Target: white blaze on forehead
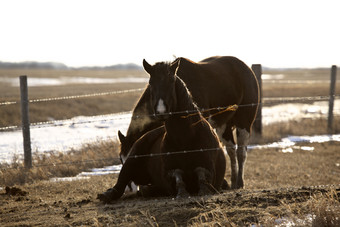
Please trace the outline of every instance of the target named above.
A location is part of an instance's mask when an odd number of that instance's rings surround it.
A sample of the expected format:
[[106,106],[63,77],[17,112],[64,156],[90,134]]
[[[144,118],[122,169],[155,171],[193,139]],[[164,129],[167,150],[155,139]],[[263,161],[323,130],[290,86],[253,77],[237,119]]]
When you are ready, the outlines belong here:
[[157,109],[156,109],[158,113],[165,113],[166,109],[164,103],[165,102],[161,99],[160,98],[157,105]]

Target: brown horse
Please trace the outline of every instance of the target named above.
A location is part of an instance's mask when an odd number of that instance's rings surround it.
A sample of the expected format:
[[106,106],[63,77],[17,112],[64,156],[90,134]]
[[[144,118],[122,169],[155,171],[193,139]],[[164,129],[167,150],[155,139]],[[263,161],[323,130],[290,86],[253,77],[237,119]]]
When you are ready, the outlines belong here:
[[[209,122],[216,131],[221,141],[226,147],[231,163],[231,188],[244,188],[244,182],[243,178],[247,147],[253,122],[256,116],[259,100],[259,89],[257,80],[253,72],[245,63],[234,57],[210,57],[200,62],[196,63],[184,58],[178,58],[168,66],[175,69],[181,61],[181,63],[176,74],[185,82],[195,101],[205,117],[209,118]],[[158,111],[163,109],[162,102],[158,103],[150,102],[152,88],[149,83],[133,111],[133,115],[126,136],[119,132],[119,138],[121,142],[121,151],[120,155],[123,162],[125,161],[132,146],[142,135],[151,130],[163,124],[151,115],[157,112],[154,105],[161,107]],[[160,66],[169,64],[163,63],[156,63],[153,67],[144,60],[143,63],[144,68],[149,74],[162,75],[168,74],[168,71]],[[216,107],[227,107],[234,104],[238,105],[237,111],[222,111]],[[236,132],[236,138],[234,137],[233,132]]]
[[[132,147],[128,158],[124,163],[115,186],[107,191],[97,196],[102,202],[109,202],[119,198],[124,192],[125,187],[132,181],[140,185],[148,185],[160,195],[174,195],[181,197],[191,194],[197,194],[202,195],[220,190],[224,179],[226,163],[224,152],[217,135],[207,121],[202,117],[185,84],[175,73],[177,69],[166,64],[156,66],[161,70],[167,71],[167,74],[158,74],[156,70],[150,73],[150,102],[161,121],[164,122],[164,126],[149,131],[136,141]],[[195,114],[188,116],[186,111],[195,112]],[[170,115],[165,113],[174,112]]]

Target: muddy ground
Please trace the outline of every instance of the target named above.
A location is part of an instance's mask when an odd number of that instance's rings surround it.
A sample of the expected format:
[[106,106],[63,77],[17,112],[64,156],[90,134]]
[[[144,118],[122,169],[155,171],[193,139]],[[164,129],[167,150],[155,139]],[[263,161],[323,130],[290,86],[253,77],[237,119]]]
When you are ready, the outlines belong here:
[[[176,199],[167,197],[153,198],[143,198],[135,196],[126,196],[111,204],[105,205],[96,200],[96,194],[102,192],[113,185],[118,175],[97,176],[86,180],[67,182],[57,182],[41,181],[21,186],[4,187],[0,192],[0,226],[7,226],[245,226],[253,224],[270,226],[275,225],[286,225],[289,221],[301,226],[316,225],[338,225],[340,214],[340,142],[327,142],[329,143],[298,144],[315,147],[314,151],[304,151],[295,146],[294,153],[283,153],[278,149],[250,150],[248,154],[245,175],[246,189],[225,191],[220,194],[200,197],[196,196],[184,199]],[[230,180],[229,168],[225,178]]]

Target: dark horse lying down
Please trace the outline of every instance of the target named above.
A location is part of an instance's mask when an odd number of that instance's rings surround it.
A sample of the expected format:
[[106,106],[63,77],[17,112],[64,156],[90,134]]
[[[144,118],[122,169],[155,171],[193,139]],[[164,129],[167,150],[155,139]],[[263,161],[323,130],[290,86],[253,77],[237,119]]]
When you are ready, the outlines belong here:
[[[233,57],[212,57],[196,63],[184,58],[179,58],[170,64],[170,68],[177,67],[179,62],[181,62],[176,75],[184,81],[192,95],[193,99],[200,109],[205,117],[209,117],[209,121],[217,133],[221,141],[226,147],[231,163],[231,188],[241,188],[244,186],[243,175],[243,171],[246,158],[246,153],[252,125],[256,116],[259,100],[259,90],[257,81],[255,75],[249,67],[237,58]],[[126,137],[119,132],[119,138],[121,142],[121,158],[124,163],[133,144],[145,133],[164,124],[158,119],[151,117],[151,115],[160,111],[163,103],[150,102],[152,85],[148,85],[142,96],[134,109],[132,119],[128,129]],[[144,59],[143,64],[144,68],[149,74],[164,75],[168,73],[163,66],[168,64],[164,63],[158,63],[153,66],[149,65]],[[235,111],[228,111],[222,112],[215,107],[225,107],[236,104],[240,107]],[[236,138],[232,135],[236,129]],[[161,108],[157,110],[157,105]]]
[[[178,197],[186,196],[190,194],[204,194],[219,191],[224,179],[226,164],[224,153],[218,138],[211,126],[201,115],[193,101],[189,92],[185,84],[180,78],[176,76],[176,65],[169,66],[165,64],[158,66],[169,73],[164,75],[157,73],[157,70],[150,72],[150,80],[149,82],[151,101],[154,111],[158,113],[165,125],[148,132],[136,141],[132,147],[128,158],[124,163],[115,186],[107,191],[97,196],[102,202],[109,202],[122,196],[126,187],[131,180],[139,185],[149,185],[160,195],[175,195]],[[186,111],[195,111],[195,114],[188,116]],[[152,156],[134,157],[137,155],[144,155],[152,154]],[[168,112],[175,112],[169,116]]]

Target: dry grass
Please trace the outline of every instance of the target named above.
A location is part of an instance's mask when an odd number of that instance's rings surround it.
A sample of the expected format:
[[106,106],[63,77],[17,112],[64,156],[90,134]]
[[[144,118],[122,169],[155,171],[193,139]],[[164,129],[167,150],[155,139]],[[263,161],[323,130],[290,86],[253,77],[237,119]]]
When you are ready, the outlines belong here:
[[[251,137],[250,144],[264,144],[278,141],[282,138],[289,136],[295,135],[300,136],[307,135],[305,136],[321,135],[328,134],[327,127],[327,119],[322,118],[318,119],[303,119],[299,121],[294,121],[294,120],[283,123],[276,123],[268,125],[263,127],[262,135],[256,135],[254,132]],[[336,134],[340,133],[340,116],[334,116],[333,123],[333,133]]]
[[[38,103],[30,103],[30,119],[32,123],[54,119],[67,119],[75,116],[84,115],[90,116],[131,110],[140,96],[140,92],[96,97]],[[80,160],[86,160],[97,159],[94,157],[104,157],[117,158],[117,144],[112,145],[113,141],[108,141],[114,148],[110,148],[104,141],[93,145],[88,145],[78,152],[73,151],[66,154],[56,153],[34,157],[35,165],[43,166],[47,164],[47,160],[57,164],[59,168],[36,168],[28,173],[20,168],[17,169],[21,164],[14,163],[7,172],[0,180],[0,184],[7,185],[20,184],[32,181],[39,178],[44,179],[53,176],[68,176],[73,175],[91,166],[82,166],[82,164],[72,167],[59,165],[60,162],[76,162]],[[283,124],[279,123],[264,127],[262,137],[253,134],[251,143],[267,143],[276,141],[283,137],[290,135],[308,135],[323,134],[327,133],[326,128],[328,122],[324,119],[303,119],[301,122],[293,121]],[[84,84],[44,87],[35,87],[29,88],[29,95],[31,99],[94,93],[137,88],[141,88],[146,85],[140,84],[127,84],[108,84],[88,85]],[[103,78],[122,77],[129,75],[140,77],[145,77],[146,75],[143,71],[95,70],[0,70],[0,76],[9,77],[16,77],[19,75],[26,74],[32,77],[44,78],[63,77],[99,77]],[[295,85],[273,84],[264,84],[263,88],[265,97],[281,96],[300,96],[327,95],[327,85],[323,83],[318,84],[299,84]],[[19,105],[0,106],[0,127],[12,125],[20,125],[20,112]],[[298,70],[285,72],[287,79],[299,79],[308,78],[319,80],[329,75],[329,70],[321,69],[313,70]],[[9,97],[19,97],[18,88],[13,88],[0,83],[1,93],[0,101],[5,101]],[[334,123],[334,133],[340,133],[340,118],[335,116]],[[102,163],[96,163],[96,167],[104,165]],[[266,73],[275,73],[280,74],[280,72],[263,72]]]
[[[106,114],[131,110],[140,96],[141,92],[134,92],[122,94],[102,96],[56,101],[33,103],[29,104],[30,114],[30,122],[33,123],[54,119],[58,120],[67,119],[80,115],[87,116]],[[60,97],[78,95],[100,93],[140,88],[144,88],[146,84],[136,83],[122,83],[118,84],[98,84],[94,85],[88,84],[72,84],[60,86],[32,87],[28,88],[28,95],[30,100],[36,99]],[[24,74],[30,77],[45,78],[68,77],[83,77],[106,78],[113,78],[130,76],[139,77],[148,77],[143,71],[133,70],[41,70],[6,70],[0,69],[0,77],[17,77]],[[0,106],[0,127],[3,127],[21,124],[20,111],[20,104],[5,106]],[[0,83],[0,102],[11,101],[15,101],[19,103],[20,99],[20,92],[18,87],[12,87],[4,83]]]
[[311,212],[312,215],[313,213],[312,220],[312,226],[340,226],[340,216],[339,218],[340,210],[340,197],[339,199],[340,194],[335,190],[333,190],[328,193],[324,194],[318,194],[313,196],[311,202],[307,203],[307,207]]
[[[69,118],[80,115],[88,116],[104,114],[131,110],[140,96],[141,92],[132,93],[67,100],[46,102],[30,104],[30,119],[31,123],[45,121],[52,119],[60,120]],[[299,97],[308,96],[322,96],[329,95],[329,84],[322,83],[323,79],[329,80],[329,69],[315,69],[311,70],[294,70],[282,72],[278,71],[264,71],[264,73],[285,74],[287,80],[294,79],[302,80],[302,84],[263,84],[263,97],[274,97],[295,96]],[[94,85],[78,84],[59,86],[37,87],[29,87],[29,99],[36,99],[98,93],[138,88],[144,88],[146,84],[121,83],[123,84],[98,84]],[[8,70],[0,69],[0,77],[17,77],[24,74],[30,77],[45,78],[68,77],[88,77],[111,78],[128,76],[143,77],[147,77],[146,72],[135,70],[122,71],[124,70],[19,70]],[[20,116],[20,104],[6,106],[0,106],[0,127],[16,125],[20,125],[21,121]],[[19,87],[11,87],[4,83],[0,83],[0,102],[9,101],[20,101]],[[306,79],[319,80],[321,83],[311,84],[303,84]],[[340,94],[340,86],[336,86],[337,94]]]
[[[247,162],[245,166],[245,180],[247,188],[258,189],[280,188],[293,186],[298,187],[309,185],[322,185],[339,184],[340,169],[338,166],[340,163],[340,154],[337,152],[340,142],[331,142],[323,144],[325,143],[298,144],[298,146],[307,146],[314,147],[314,151],[308,151],[300,150],[299,148],[293,149],[294,153],[284,153],[278,148],[257,150],[259,149],[250,150],[248,153]],[[227,176],[230,177],[230,173],[228,169]]]
[[[263,97],[302,97],[323,96],[328,96],[329,94],[330,85],[328,83],[306,84],[300,83],[302,84],[264,84],[263,87]],[[336,93],[340,95],[340,86],[336,86]]]
[[[338,149],[340,142],[319,144],[307,144],[316,148],[313,152],[296,150],[292,153],[283,153],[276,149],[256,150],[249,151],[245,173],[246,190],[225,191],[219,195],[187,198],[178,200],[169,198],[159,198],[155,199],[127,196],[110,205],[103,205],[96,198],[96,194],[102,192],[113,185],[117,178],[117,174],[93,177],[87,180],[54,183],[52,182],[29,179],[26,184],[15,187],[22,190],[25,195],[18,194],[10,195],[0,191],[0,216],[3,226],[35,225],[54,226],[77,225],[94,226],[110,225],[119,226],[248,226],[252,224],[270,226],[281,224],[285,226],[293,223],[299,226],[338,226],[339,222],[338,218],[340,203],[339,199],[340,191],[338,183],[340,156]],[[70,158],[59,160],[59,156],[54,156],[57,160],[53,159],[40,162],[49,164],[56,160],[56,165],[47,168],[62,168],[64,162],[68,162]],[[34,170],[40,177],[50,170],[39,167]],[[107,151],[111,149],[112,144],[107,144],[108,148],[99,150]],[[336,186],[310,187],[324,184]],[[91,148],[96,155],[104,155]],[[78,158],[83,158],[87,154],[82,154]],[[67,170],[59,171],[68,174]]]
[[[129,93],[89,98],[83,98],[59,101],[54,101],[39,103],[32,103],[29,105],[30,115],[30,121],[31,123],[48,121],[52,119],[58,120],[69,119],[76,116],[90,116],[114,113],[118,112],[129,111],[131,110],[140,96],[140,92]],[[5,106],[0,106],[0,127],[3,127],[15,125],[21,125],[20,104]],[[122,89],[116,89],[121,90],[131,86],[126,86]],[[145,85],[139,85],[141,89]],[[137,84],[134,88],[139,86]]]
[[[340,191],[339,186],[309,187],[296,187],[255,190],[251,188],[241,190],[225,191],[221,194],[206,196],[199,196],[185,199],[155,198],[126,197],[112,204],[105,205],[96,200],[96,194],[111,186],[116,180],[116,175],[95,177],[88,180],[54,183],[43,181],[25,185],[19,188],[25,195],[16,194],[10,195],[0,191],[0,216],[3,226],[93,226],[233,226],[273,226],[277,225],[286,226],[290,225],[303,226],[338,226],[339,197]],[[299,180],[293,179],[291,185]],[[267,179],[259,177],[262,182]]]
[[[85,170],[96,167],[101,167],[115,163],[120,163],[118,158],[119,146],[116,141],[100,141],[97,143],[84,145],[84,147],[78,151],[75,150],[64,153],[51,153],[35,155],[33,157],[34,168],[29,171],[23,168],[23,164],[16,159],[13,160],[13,164],[4,164],[0,165],[1,170],[0,175],[0,185],[11,185],[29,183],[38,180],[45,180],[53,177],[74,176]],[[263,144],[277,141],[287,135],[306,135],[325,134],[327,121],[323,119],[319,120],[305,119],[301,122],[290,121],[284,124],[275,124],[263,127],[263,136],[260,137],[255,135],[252,136],[251,144]],[[313,158],[313,154],[309,155],[309,160],[313,163],[319,163],[315,165],[327,167],[328,160],[340,162],[331,155],[327,156],[327,150],[324,155]],[[248,161],[246,168],[262,168],[254,172],[257,174],[268,174],[272,172],[272,161],[263,163],[259,166],[252,167],[251,161]],[[260,152],[274,159],[284,160],[287,154],[268,152],[265,150]],[[334,120],[336,133],[340,133],[340,117]],[[255,163],[262,162],[262,155],[254,154],[252,150],[249,155],[257,159]],[[286,185],[287,182],[276,180],[270,184],[277,185]],[[327,181],[332,174],[325,176],[324,178],[322,174],[318,177]],[[289,170],[293,163],[287,162],[285,168]],[[309,152],[299,151],[298,154],[303,153],[303,156]],[[275,176],[280,179],[281,173]],[[314,166],[312,166],[309,172],[313,171]],[[270,174],[266,177],[273,179]],[[252,181],[252,174],[248,180]],[[300,160],[299,155],[295,159]],[[256,185],[256,181],[251,184]],[[268,167],[266,164],[270,164]],[[257,186],[261,188],[261,185]]]
[[74,150],[64,153],[60,152],[36,153],[33,157],[33,168],[29,169],[29,170],[24,167],[22,162],[15,158],[11,164],[0,164],[0,185],[5,186],[20,185],[34,182],[40,180],[47,180],[53,177],[68,177],[75,176],[81,172],[97,167],[100,167],[117,164],[121,164],[118,155],[118,150],[119,144],[115,141],[107,141],[100,141],[94,144],[86,144],[79,150]]
[[[53,183],[46,180],[52,177],[73,176],[82,171],[95,167],[114,164],[114,160],[119,162],[117,158],[118,144],[113,141],[87,145],[79,151],[72,151],[65,153],[52,153],[34,157],[34,168],[28,171],[23,168],[21,163],[15,162],[11,165],[2,164],[0,172],[0,187],[16,185],[29,194],[25,195],[10,195],[0,191],[0,218],[2,226],[30,226],[34,225],[67,226],[102,226],[106,225],[125,226],[247,226],[254,224],[261,226],[288,225],[292,223],[298,226],[339,226],[340,201],[339,172],[340,155],[338,151],[340,142],[307,144],[315,148],[313,152],[296,150],[292,153],[281,153],[279,149],[251,150],[248,156],[245,172],[246,190],[226,191],[219,195],[201,197],[179,200],[168,198],[148,199],[144,198],[126,197],[110,205],[103,205],[96,200],[96,194],[102,192],[113,185],[117,178],[117,174],[93,177],[89,180]],[[101,97],[50,103],[38,103],[30,106],[31,114],[31,121],[43,121],[50,117],[57,119],[69,118],[78,115],[95,115],[131,109],[140,94],[130,94],[125,97]],[[287,135],[313,135],[326,133],[326,119],[305,119],[299,122],[293,121],[283,124],[264,125],[262,138],[254,136],[252,143],[264,143],[276,141]],[[31,98],[40,98],[111,91],[113,89],[123,90],[132,85],[77,85],[30,89]],[[264,84],[264,97],[277,96],[301,96],[328,95],[328,86],[323,84],[286,86]],[[0,127],[19,123],[16,106],[0,107],[0,114],[5,120],[0,123]],[[290,71],[290,78],[305,80],[306,76],[312,79],[320,79],[320,73],[328,79],[330,70]],[[17,99],[18,95],[15,89],[0,85],[1,95],[0,100]],[[340,133],[340,117],[335,117],[334,122],[335,133]],[[77,73],[81,76],[93,77],[94,71]],[[46,72],[30,72],[34,76],[46,77]],[[310,186],[336,184],[336,186],[326,186],[319,189]],[[30,74],[26,72],[11,71],[13,75]],[[97,75],[105,77],[111,75],[106,71]],[[69,76],[76,75],[75,72],[62,72]],[[230,179],[229,168],[226,176]],[[0,69],[0,76],[5,74]],[[60,71],[54,77],[61,75]]]

